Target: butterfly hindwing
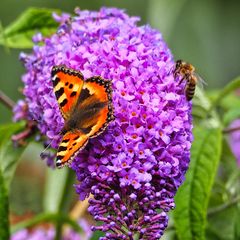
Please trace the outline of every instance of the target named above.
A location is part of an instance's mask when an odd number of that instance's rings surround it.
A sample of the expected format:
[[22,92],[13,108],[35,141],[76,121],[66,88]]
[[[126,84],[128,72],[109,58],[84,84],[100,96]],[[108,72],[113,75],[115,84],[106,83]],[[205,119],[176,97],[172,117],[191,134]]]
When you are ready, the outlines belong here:
[[52,69],[52,80],[54,88],[55,95],[59,105],[59,107],[63,117],[65,120],[70,117],[71,113],[74,109],[77,103],[84,81],[83,75],[79,71],[75,71],[74,69],[67,68],[64,66],[59,65],[61,66],[54,66]]
[[88,141],[88,136],[82,132],[78,130],[73,130],[75,131],[70,131],[66,133],[63,137],[58,149],[57,155],[57,159],[56,163],[57,167],[62,167],[67,164],[68,166],[74,158],[79,152],[81,150],[85,147]]
[[[81,109],[82,116],[79,122],[79,127],[86,133],[89,138],[92,138],[102,133],[105,129],[111,120],[113,120],[113,114],[112,99],[111,82],[100,77],[96,76],[91,78],[86,79],[83,86],[81,95],[80,95],[78,108]],[[84,96],[81,98],[83,92]]]

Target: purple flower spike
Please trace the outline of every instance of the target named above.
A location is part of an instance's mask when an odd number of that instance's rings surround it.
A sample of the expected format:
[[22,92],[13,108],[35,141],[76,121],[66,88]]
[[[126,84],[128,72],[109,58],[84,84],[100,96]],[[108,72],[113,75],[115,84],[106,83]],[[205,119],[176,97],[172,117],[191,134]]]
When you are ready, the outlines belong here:
[[173,76],[173,71],[175,64],[171,53],[159,32],[148,26],[137,26],[138,17],[130,17],[122,10],[111,8],[103,8],[98,12],[76,10],[76,15],[70,19],[68,15],[58,16],[53,17],[61,24],[56,34],[49,38],[41,39],[44,44],[34,47],[32,55],[20,55],[28,72],[22,77],[25,84],[24,93],[28,107],[28,113],[31,118],[37,120],[40,132],[51,140],[53,149],[57,147],[61,138],[59,134],[63,126],[63,121],[53,91],[50,74],[52,66],[62,64],[81,71],[86,78],[97,74],[112,81],[114,114],[116,119],[110,124],[105,132],[96,138],[90,140],[86,148],[78,154],[71,166],[76,172],[79,182],[76,186],[76,190],[82,201],[91,193],[93,197],[90,201],[89,211],[97,221],[101,221],[104,225],[93,227],[93,230],[100,230],[106,233],[102,240],[109,239],[159,239],[167,226],[168,220],[167,212],[174,208],[174,195],[183,181],[190,159],[190,150],[192,138],[191,105],[185,98],[184,90]]

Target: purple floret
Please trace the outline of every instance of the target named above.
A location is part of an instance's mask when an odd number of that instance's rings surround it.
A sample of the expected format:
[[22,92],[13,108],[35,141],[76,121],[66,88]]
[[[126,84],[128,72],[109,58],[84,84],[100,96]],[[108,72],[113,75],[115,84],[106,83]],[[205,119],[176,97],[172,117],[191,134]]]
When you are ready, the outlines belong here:
[[[179,81],[173,77],[174,61],[171,53],[160,33],[149,26],[137,26],[138,17],[129,17],[124,11],[113,8],[103,8],[98,12],[76,10],[76,16],[70,19],[68,15],[55,16],[56,20],[61,23],[57,33],[48,38],[43,39],[44,45],[35,45],[32,55],[21,55],[28,73],[23,76],[24,85],[24,93],[29,110],[29,115],[37,121],[40,132],[52,140],[52,147],[56,149],[61,139],[59,134],[64,122],[61,116],[53,90],[50,74],[52,66],[62,64],[81,71],[86,79],[97,74],[112,81],[114,114],[115,120],[110,124],[105,132],[96,138],[90,140],[86,148],[79,154],[70,167],[76,172],[79,182],[76,186],[76,190],[82,201],[91,193],[93,198],[90,202],[89,211],[97,221],[102,221],[103,225],[92,228],[107,232],[101,239],[133,239],[137,234],[140,239],[159,239],[167,226],[168,220],[167,212],[174,207],[174,195],[183,181],[190,159],[190,151],[192,136],[191,104],[186,100],[183,88],[179,85]],[[35,39],[42,39],[38,35]]]

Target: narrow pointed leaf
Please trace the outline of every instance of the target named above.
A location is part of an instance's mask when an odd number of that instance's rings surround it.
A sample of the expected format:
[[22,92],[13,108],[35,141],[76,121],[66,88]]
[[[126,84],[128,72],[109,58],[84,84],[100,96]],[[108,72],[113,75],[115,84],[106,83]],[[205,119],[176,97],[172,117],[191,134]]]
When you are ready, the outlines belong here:
[[221,129],[218,128],[214,129],[209,129],[195,128],[194,133],[194,140],[191,151],[191,160],[190,167],[187,173],[185,182],[176,195],[176,208],[174,211],[174,218],[177,235],[179,240],[205,240],[205,231],[207,219],[207,209],[210,195],[219,162],[221,152],[222,136]]
[[68,172],[68,168],[63,168],[65,169],[57,170],[47,169],[47,174],[45,188],[45,192],[43,202],[43,207],[45,212],[52,212],[54,213],[58,211],[60,204],[62,198],[64,193],[65,183],[67,178]]

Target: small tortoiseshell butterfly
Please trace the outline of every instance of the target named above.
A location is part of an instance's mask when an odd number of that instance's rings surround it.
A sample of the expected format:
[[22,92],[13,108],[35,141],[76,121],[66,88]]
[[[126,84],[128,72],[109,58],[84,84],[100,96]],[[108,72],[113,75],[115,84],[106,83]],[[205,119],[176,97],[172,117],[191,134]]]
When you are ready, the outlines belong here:
[[62,65],[58,66],[53,66],[51,74],[55,95],[59,105],[60,110],[65,122],[64,126],[61,132],[63,136],[62,140],[58,148],[57,155],[56,166],[60,168],[67,164],[70,164],[74,158],[86,145],[89,139],[97,136],[102,133],[114,118],[113,114],[111,82],[102,78],[99,76],[92,77],[85,80],[81,72],[66,67]]

